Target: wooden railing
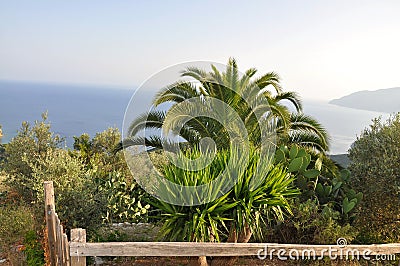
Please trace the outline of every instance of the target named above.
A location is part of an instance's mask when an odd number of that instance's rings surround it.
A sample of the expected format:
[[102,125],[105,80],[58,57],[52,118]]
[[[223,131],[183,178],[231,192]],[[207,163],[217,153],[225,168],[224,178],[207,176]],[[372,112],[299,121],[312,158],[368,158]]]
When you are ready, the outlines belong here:
[[[281,250],[286,252],[285,256],[290,257],[288,251],[292,251],[292,255],[305,253],[319,257],[329,256],[328,250],[331,249],[331,254],[340,258],[341,253],[343,257],[347,254],[354,255],[357,249],[361,258],[363,251],[369,251],[366,255],[372,256],[381,255],[387,255],[400,253],[400,244],[384,244],[362,245],[351,245],[340,247],[333,245],[314,245],[292,244],[262,243],[222,243],[200,242],[115,242],[93,243],[86,243],[70,242],[70,255],[74,257],[103,256],[166,256],[177,257],[220,256],[265,256],[269,259],[269,255],[278,256]],[[284,257],[284,254],[279,255]]]
[[[363,251],[368,251],[368,256],[391,255],[394,259],[396,254],[400,254],[400,243],[392,244],[352,245],[337,246],[331,245],[276,244],[277,243],[216,243],[182,242],[115,242],[93,243],[86,243],[86,230],[80,228],[71,230],[71,241],[67,242],[67,237],[55,211],[53,181],[44,182],[45,196],[46,218],[46,223],[48,235],[48,244],[50,260],[51,265],[70,266],[82,266],[86,265],[86,257],[97,256],[131,256],[135,257],[158,256],[188,257],[211,256],[260,256],[267,259],[273,256],[283,255],[281,250],[295,254],[306,254],[319,258],[326,256],[336,255],[338,259],[342,255],[350,254],[354,255],[356,250],[361,256]],[[287,257],[292,254],[286,253]]]

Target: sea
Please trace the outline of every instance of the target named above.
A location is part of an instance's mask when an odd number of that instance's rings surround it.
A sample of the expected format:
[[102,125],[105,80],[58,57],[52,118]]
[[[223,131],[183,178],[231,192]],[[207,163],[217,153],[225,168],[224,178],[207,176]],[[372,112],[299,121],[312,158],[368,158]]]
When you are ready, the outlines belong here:
[[[114,86],[72,85],[43,83],[8,81],[2,80],[0,84],[0,123],[3,133],[2,143],[7,143],[16,135],[23,121],[33,124],[35,120],[41,120],[41,114],[46,111],[53,132],[65,138],[65,146],[71,147],[73,143],[73,136],[79,136],[83,133],[87,133],[93,137],[97,133],[111,127],[123,128],[124,117],[128,104],[134,104],[133,109],[138,115],[148,109],[157,90],[148,89],[139,93],[134,85],[130,88]],[[331,140],[330,154],[341,154],[346,153],[352,144],[360,135],[362,131],[370,125],[373,118],[381,117],[386,120],[390,114],[355,109],[338,106],[322,101],[303,99],[304,113],[317,119],[329,132]]]

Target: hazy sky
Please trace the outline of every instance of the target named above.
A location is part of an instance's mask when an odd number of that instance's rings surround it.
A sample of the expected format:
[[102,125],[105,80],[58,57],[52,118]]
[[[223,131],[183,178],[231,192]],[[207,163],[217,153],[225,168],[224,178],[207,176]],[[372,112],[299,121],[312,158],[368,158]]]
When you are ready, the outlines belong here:
[[236,58],[241,71],[254,66],[261,72],[275,71],[281,74],[285,89],[298,91],[303,98],[331,99],[359,90],[372,90],[400,86],[400,1],[304,1],[129,1],[71,0],[67,1],[41,0],[36,1],[0,0],[0,79],[93,84],[133,87],[140,84],[153,74],[170,65],[195,60],[208,60],[223,63],[231,56]]

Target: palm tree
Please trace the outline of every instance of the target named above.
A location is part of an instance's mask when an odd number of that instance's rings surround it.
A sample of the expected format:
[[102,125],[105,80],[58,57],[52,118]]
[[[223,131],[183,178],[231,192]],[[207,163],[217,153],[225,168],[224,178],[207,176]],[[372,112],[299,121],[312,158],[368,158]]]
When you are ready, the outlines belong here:
[[[232,107],[244,122],[247,130],[251,133],[250,140],[256,145],[260,140],[260,126],[254,111],[248,101],[243,100],[243,95],[247,95],[249,99],[256,100],[261,94],[267,101],[271,112],[276,119],[276,129],[278,137],[278,144],[288,144],[295,143],[320,153],[325,153],[329,147],[327,131],[315,119],[302,113],[302,104],[296,92],[284,92],[280,85],[280,78],[275,72],[269,72],[257,78],[253,78],[257,71],[254,67],[248,70],[240,77],[235,59],[231,58],[228,62],[225,72],[221,72],[212,64],[212,71],[208,72],[198,68],[190,67],[183,71],[181,77],[191,77],[195,82],[179,81],[164,88],[155,96],[152,104],[156,107],[167,102],[173,103],[175,105],[197,97],[209,97],[220,100]],[[116,147],[116,151],[132,145],[145,145],[157,148],[161,148],[167,141],[159,135],[153,135],[149,137],[141,137],[140,132],[145,129],[162,129],[169,111],[155,110],[142,114],[131,122],[128,133],[129,137],[125,139]],[[211,137],[221,145],[229,143],[229,136],[220,123],[208,117],[197,117],[186,122],[177,134],[189,144],[198,144],[203,137]],[[285,102],[290,103],[296,110],[292,113]],[[255,91],[257,92],[257,96],[248,96]]]
[[[295,143],[310,150],[324,154],[328,149],[328,136],[323,127],[314,119],[302,113],[302,104],[297,94],[293,92],[284,92],[280,85],[280,78],[276,73],[270,72],[256,78],[256,69],[252,68],[240,76],[235,59],[230,59],[224,72],[218,71],[216,67],[211,65],[212,70],[208,72],[198,68],[189,67],[182,74],[183,79],[164,88],[155,96],[152,104],[156,107],[166,103],[172,103],[172,107],[168,111],[154,110],[141,115],[133,120],[129,128],[129,137],[121,142],[118,149],[134,145],[144,145],[159,148],[171,143],[160,135],[144,136],[140,135],[143,130],[159,130],[166,129],[182,138],[189,145],[195,146],[187,152],[197,151],[197,146],[206,137],[213,139],[220,150],[218,154],[225,154],[230,143],[230,133],[223,121],[219,122],[210,114],[210,110],[225,116],[229,122],[234,120],[228,109],[218,108],[213,102],[214,98],[230,107],[243,123],[245,130],[252,145],[257,150],[263,144],[265,129],[268,133],[272,123],[272,128],[276,129],[278,145]],[[264,183],[259,184],[256,194],[251,188],[252,175],[250,170],[259,171],[250,167],[258,164],[250,164],[246,170],[232,190],[217,202],[212,203],[212,211],[221,210],[214,207],[220,204],[231,221],[228,225],[228,242],[247,242],[257,231],[260,213],[268,217],[275,211],[285,210],[290,212],[289,205],[284,202],[278,202],[278,207],[273,205],[274,200],[269,200],[269,191],[278,191],[270,188],[278,184],[281,188],[282,195],[276,195],[281,201],[295,194],[290,185],[294,177],[281,172],[269,172],[269,178],[261,179]],[[170,204],[166,202],[156,201],[158,208],[171,215],[165,221],[165,232],[173,234],[171,238],[178,237],[191,236],[190,241],[198,241],[192,231],[183,233],[182,230],[193,229],[183,225],[193,220],[193,216],[203,217],[191,207]],[[220,213],[215,215],[209,211],[211,205],[205,204],[195,208],[203,210],[210,218],[204,221],[202,233],[214,231],[210,236],[199,234],[206,241],[218,236],[215,224],[223,222],[226,217]],[[171,178],[174,183],[184,182],[187,186],[186,177],[200,176],[209,178],[213,175],[209,173],[201,175],[203,170],[193,172],[185,171],[173,165],[165,165],[168,170],[164,175]],[[192,99],[200,99],[200,104],[190,105]],[[193,113],[204,113],[205,109],[207,116],[192,116]],[[171,191],[160,186],[161,191]],[[212,171],[216,171],[217,167],[209,167]],[[191,78],[195,82],[189,82],[187,78]],[[258,206],[254,198],[260,201]],[[272,184],[272,179],[279,182]],[[173,131],[176,127],[180,131]],[[250,156],[254,160],[258,158]],[[241,204],[236,203],[240,199]],[[221,265],[227,265],[224,261]]]

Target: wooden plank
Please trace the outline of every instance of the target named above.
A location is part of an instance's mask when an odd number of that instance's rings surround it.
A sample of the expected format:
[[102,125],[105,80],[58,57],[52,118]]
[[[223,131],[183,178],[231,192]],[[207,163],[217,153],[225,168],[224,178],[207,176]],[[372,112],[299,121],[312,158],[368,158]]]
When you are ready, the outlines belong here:
[[[78,229],[72,229],[71,232],[71,243],[73,242],[82,245],[86,244],[86,230],[81,228],[76,228]],[[71,262],[71,266],[86,266],[86,256],[81,256],[79,247],[73,251],[71,251],[71,246],[70,248]]]
[[[271,255],[276,256],[281,250],[285,250],[287,257],[292,249],[292,256],[296,251],[300,254],[310,251],[317,256],[329,256],[329,254],[350,254],[354,254],[356,249],[361,254],[367,250],[371,256],[381,254],[393,254],[400,253],[400,244],[361,245],[349,245],[341,248],[335,245],[302,245],[263,243],[206,243],[184,242],[120,242],[98,243],[84,243],[70,242],[70,254],[72,258],[79,256],[238,256]],[[331,253],[328,253],[329,249]]]
[[51,265],[57,265],[57,259],[56,232],[55,209],[54,192],[53,181],[45,181],[44,184],[45,206],[45,216],[48,241],[47,241],[50,259]]
[[64,265],[65,257],[64,258],[65,251],[64,253],[65,245],[63,239],[64,232],[63,227],[60,223],[59,230],[59,235],[57,235],[57,240],[59,244],[60,247],[59,254],[60,265]]
[[60,223],[60,221],[57,214],[55,214],[56,228],[56,247],[58,263],[57,265],[60,266],[62,266],[63,259],[62,242],[62,226]]
[[63,258],[64,258],[63,262],[65,266],[70,266],[70,262],[69,245],[68,239],[66,234],[64,234],[62,235],[63,247]]

